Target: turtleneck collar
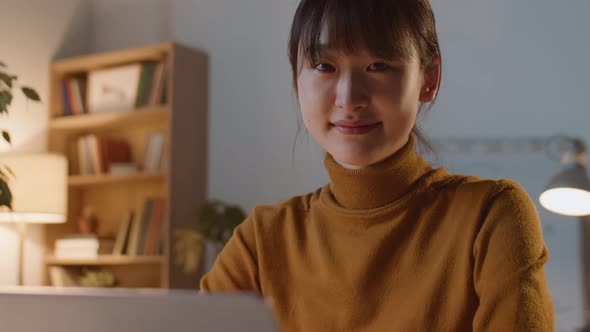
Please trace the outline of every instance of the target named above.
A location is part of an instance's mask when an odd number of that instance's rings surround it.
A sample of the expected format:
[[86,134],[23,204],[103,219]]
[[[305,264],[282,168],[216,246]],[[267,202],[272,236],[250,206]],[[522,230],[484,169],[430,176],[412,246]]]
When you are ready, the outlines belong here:
[[410,134],[408,142],[399,150],[391,156],[376,164],[360,169],[348,169],[336,162],[330,154],[326,153],[324,163],[330,178],[330,190],[333,197],[339,205],[345,208],[360,210],[377,208],[396,201],[409,191],[414,183],[424,175],[434,168],[415,152],[415,138]]

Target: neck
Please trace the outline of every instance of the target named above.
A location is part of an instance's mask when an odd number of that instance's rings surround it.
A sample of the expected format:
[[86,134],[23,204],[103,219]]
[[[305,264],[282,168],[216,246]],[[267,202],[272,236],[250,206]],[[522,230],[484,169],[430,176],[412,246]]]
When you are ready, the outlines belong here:
[[333,159],[331,155],[326,154],[324,162],[330,178],[330,189],[332,195],[339,205],[352,209],[368,209],[377,208],[393,202],[411,190],[413,183],[433,168],[415,152],[415,142],[412,135],[408,142],[394,154],[384,160],[370,166],[354,169],[348,168]]

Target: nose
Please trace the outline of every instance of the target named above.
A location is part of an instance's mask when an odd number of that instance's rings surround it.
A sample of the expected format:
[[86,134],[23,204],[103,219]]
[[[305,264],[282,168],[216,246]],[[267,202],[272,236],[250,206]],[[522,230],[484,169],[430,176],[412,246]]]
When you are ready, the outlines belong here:
[[360,73],[353,71],[342,71],[337,83],[336,92],[335,106],[349,112],[361,111],[367,107],[369,100],[368,88],[362,73]]

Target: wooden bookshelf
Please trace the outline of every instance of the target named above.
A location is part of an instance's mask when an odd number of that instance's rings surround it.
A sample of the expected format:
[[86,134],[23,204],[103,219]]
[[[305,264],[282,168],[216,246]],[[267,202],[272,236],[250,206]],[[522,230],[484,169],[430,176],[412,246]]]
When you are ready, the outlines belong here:
[[151,181],[162,181],[166,180],[166,175],[161,173],[148,173],[138,172],[137,174],[121,175],[112,175],[108,174],[102,175],[73,175],[68,177],[68,186],[71,188],[99,185],[102,184],[109,184],[130,182]]
[[[68,221],[63,224],[42,225],[44,238],[43,285],[51,285],[49,267],[60,266],[69,271],[78,271],[86,267],[103,268],[110,271],[119,279],[121,287],[180,288],[198,288],[197,275],[186,275],[175,265],[172,251],[173,229],[191,224],[195,209],[204,202],[207,190],[207,155],[208,57],[204,52],[175,43],[162,43],[144,47],[58,60],[50,65],[48,141],[48,151],[64,154],[71,163],[78,158],[71,158],[71,145],[81,136],[92,134],[127,142],[130,147],[133,163],[141,164],[146,154],[146,142],[150,134],[156,132],[163,133],[168,152],[164,154],[166,167],[158,171],[146,172],[140,168],[138,172],[124,175],[102,174],[83,175],[70,173],[68,180]],[[70,115],[65,115],[62,91],[62,80],[70,77],[83,77],[93,70],[147,61],[163,61],[167,70],[166,91],[166,101],[161,104],[120,111]],[[148,197],[163,197],[166,201],[162,230],[163,238],[161,254],[151,256],[111,255],[101,255],[94,259],[59,259],[54,257],[54,244],[56,240],[77,232],[77,220],[86,206],[91,206],[96,213],[99,225],[97,234],[101,237],[115,237],[124,216],[132,210],[139,212],[142,205]]]
[[163,264],[166,259],[162,256],[131,256],[119,255],[121,256],[113,255],[100,255],[96,258],[90,259],[67,259],[59,258],[49,255],[45,257],[45,264],[49,265],[70,266],[91,266],[114,265],[124,265],[157,264]]
[[169,113],[170,106],[154,106],[131,110],[127,112],[109,112],[93,114],[85,114],[74,116],[55,117],[49,124],[49,129],[54,132],[66,132],[87,131],[105,129],[119,129],[129,125],[147,124],[159,121],[165,122]]

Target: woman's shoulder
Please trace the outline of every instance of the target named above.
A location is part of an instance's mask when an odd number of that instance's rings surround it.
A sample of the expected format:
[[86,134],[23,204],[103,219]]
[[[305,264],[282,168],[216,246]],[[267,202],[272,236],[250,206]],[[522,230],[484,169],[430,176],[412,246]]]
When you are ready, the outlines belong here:
[[488,200],[507,195],[511,196],[514,201],[531,200],[525,189],[515,180],[504,178],[498,179],[486,178],[472,175],[460,174],[448,174],[448,175],[431,184],[431,188],[439,192],[448,192],[466,198],[480,198],[484,200]]
[[301,220],[307,214],[311,207],[318,199],[322,190],[326,190],[325,186],[305,194],[294,196],[288,199],[279,202],[275,204],[265,204],[257,205],[251,212],[249,218],[260,225],[265,224],[272,224],[285,221]]

